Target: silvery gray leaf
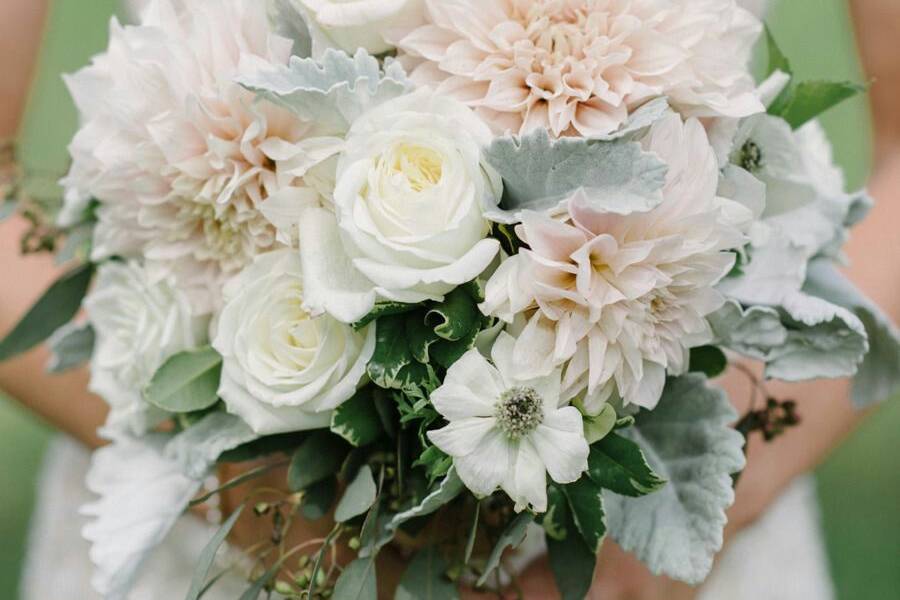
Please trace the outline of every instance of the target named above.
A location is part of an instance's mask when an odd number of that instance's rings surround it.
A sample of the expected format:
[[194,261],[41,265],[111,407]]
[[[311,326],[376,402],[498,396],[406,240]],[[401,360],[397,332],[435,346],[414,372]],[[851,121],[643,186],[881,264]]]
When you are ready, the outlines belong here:
[[608,527],[613,538],[627,551],[632,552],[654,572],[693,584],[703,581],[711,569],[714,556],[722,547],[724,527],[727,521],[725,511],[734,501],[732,475],[744,469],[743,436],[729,425],[738,417],[723,391],[707,387],[705,376],[691,374],[669,380],[658,407],[652,411],[641,411],[633,427],[618,432],[640,445],[653,469],[669,482],[658,491],[639,498],[627,498],[604,490]]
[[717,311],[707,317],[716,337],[715,343],[749,357],[764,361],[768,359],[773,349],[781,347],[787,342],[788,333],[781,321],[778,311],[774,308],[766,306],[751,306],[745,310],[739,303],[729,300]]
[[222,453],[259,438],[248,425],[237,416],[221,412],[212,412],[190,427],[179,433],[165,445],[164,456],[180,466],[184,474],[192,478],[203,479]]
[[404,71],[397,61],[387,61],[383,70],[377,60],[361,49],[352,57],[343,52],[329,49],[318,62],[310,58],[292,57],[289,66],[276,66],[238,77],[238,83],[263,97],[291,110],[304,119],[316,123],[316,136],[346,132],[353,121],[369,109],[405,93],[410,87]]
[[76,367],[90,360],[93,350],[95,339],[95,333],[93,327],[88,323],[79,324],[72,322],[57,330],[48,340],[51,355],[46,368],[49,373],[61,373]]
[[808,293],[826,299],[851,311],[860,319],[868,336],[869,350],[859,368],[853,383],[852,398],[857,407],[863,408],[892,397],[900,390],[900,331],[880,309],[868,299],[826,260],[814,260],[809,267],[809,275],[804,288]]
[[270,5],[270,19],[276,33],[293,41],[294,43],[292,54],[301,57],[310,57],[312,50],[312,42],[309,30],[303,17],[296,5],[289,0],[271,0]]
[[668,98],[660,97],[649,101],[632,111],[625,123],[616,131],[607,135],[594,138],[598,140],[609,141],[632,137],[642,132],[651,126],[655,122],[668,112],[669,108]]
[[655,154],[644,151],[638,143],[624,140],[604,141],[575,138],[552,139],[545,129],[537,129],[523,136],[508,136],[495,139],[485,151],[485,161],[499,173],[504,183],[504,194],[500,207],[487,207],[486,217],[497,222],[511,223],[519,220],[518,215],[525,210],[548,212],[559,210],[577,192],[583,192],[581,201],[594,210],[619,214],[649,211],[661,202],[667,167]]

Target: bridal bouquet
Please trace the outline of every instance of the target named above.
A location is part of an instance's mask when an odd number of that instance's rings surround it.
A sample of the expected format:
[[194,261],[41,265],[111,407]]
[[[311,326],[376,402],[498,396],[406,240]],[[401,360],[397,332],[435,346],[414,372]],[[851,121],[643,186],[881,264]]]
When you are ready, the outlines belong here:
[[[709,382],[742,356],[765,363],[765,377],[789,381],[856,376],[853,397],[861,406],[889,396],[900,378],[900,345],[895,327],[837,272],[847,231],[870,207],[865,193],[847,194],[816,115],[862,89],[847,83],[799,80],[760,21],[730,0],[195,0],[153,0],[134,27],[111,23],[109,49],[67,80],[81,117],[61,209],[47,221],[25,201],[35,226],[29,237],[75,266],[54,285],[0,346],[3,359],[50,339],[53,372],[90,360],[91,386],[111,407],[87,485],[100,497],[86,508],[97,590],[110,599],[125,598],[143,560],[189,505],[214,513],[219,492],[238,486],[252,490],[196,559],[195,581],[184,597],[197,600],[215,584],[215,556],[240,516],[256,521],[262,540],[247,551],[247,600],[267,591],[288,598],[375,599],[377,556],[390,544],[409,561],[395,598],[456,598],[458,584],[497,589],[512,580],[524,562],[546,549],[563,599],[584,599],[593,577],[596,555],[607,535],[658,572],[695,585],[705,579],[718,550],[748,434],[772,437],[798,421],[792,402],[769,398],[740,419],[723,391]],[[329,517],[335,524],[326,538],[291,547],[292,523]],[[768,77],[757,87],[747,64],[759,39],[769,52]],[[219,464],[248,462],[238,479],[210,481]],[[254,487],[255,477],[286,471],[282,489]],[[351,561],[333,559],[337,547],[351,548]]]

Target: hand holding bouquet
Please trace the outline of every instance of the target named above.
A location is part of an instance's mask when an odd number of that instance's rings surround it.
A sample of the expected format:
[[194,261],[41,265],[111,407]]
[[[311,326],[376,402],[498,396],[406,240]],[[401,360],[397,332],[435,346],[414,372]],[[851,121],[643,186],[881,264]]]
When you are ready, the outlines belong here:
[[[769,74],[759,87],[747,69],[751,50],[765,29],[732,0],[359,0],[196,0],[179,9],[169,0],[154,0],[134,27],[112,23],[109,50],[67,80],[82,118],[56,219],[61,259],[78,261],[0,345],[2,359],[50,338],[56,371],[91,360],[91,386],[112,408],[88,483],[101,499],[87,507],[96,588],[109,599],[125,598],[143,560],[183,512],[241,484],[252,487],[245,502],[228,514],[198,561],[188,600],[197,600],[214,584],[214,557],[241,515],[254,512],[270,531],[248,550],[248,600],[269,589],[287,598],[375,599],[378,554],[393,543],[410,561],[395,598],[455,598],[459,584],[502,589],[528,559],[546,549],[563,599],[583,599],[593,579],[596,557],[607,534],[657,572],[694,585],[704,580],[718,551],[750,432],[773,437],[798,421],[791,404],[777,401],[741,419],[712,379],[740,354],[765,363],[765,377],[791,381],[855,376],[854,397],[861,406],[886,397],[899,385],[900,339],[894,326],[837,272],[848,230],[870,206],[866,194],[848,194],[815,116],[860,90],[851,84],[799,81],[768,33]],[[289,545],[292,523],[330,516],[335,524],[324,539]],[[255,462],[234,480],[205,483],[218,464]],[[277,467],[288,467],[284,490],[253,485]],[[334,559],[344,542],[354,551],[350,563]],[[72,320],[83,305],[88,320]]]

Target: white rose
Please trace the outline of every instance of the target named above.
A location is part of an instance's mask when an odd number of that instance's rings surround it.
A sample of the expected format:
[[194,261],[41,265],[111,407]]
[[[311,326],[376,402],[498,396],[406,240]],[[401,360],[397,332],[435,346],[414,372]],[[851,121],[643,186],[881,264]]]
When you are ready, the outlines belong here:
[[229,411],[241,417],[259,435],[326,427],[330,424],[331,411],[354,394],[364,377],[366,365],[374,350],[374,326],[359,332],[327,315],[312,317],[304,307],[300,260],[295,250],[286,249],[261,255],[226,285],[224,292],[225,305],[218,319],[213,345],[224,359],[219,393]]
[[455,287],[475,278],[489,266],[499,250],[499,241],[486,238],[491,226],[483,215],[483,206],[498,203],[503,186],[495,172],[481,161],[481,149],[493,139],[489,129],[468,108],[458,102],[423,89],[369,111],[353,124],[338,164],[333,213],[313,207],[303,213],[300,225],[301,256],[307,287],[306,303],[314,310],[325,310],[343,322],[354,322],[369,312],[378,299],[411,303],[440,298]]
[[423,0],[293,0],[305,14],[313,40],[313,52],[316,57],[327,47],[335,46],[353,55],[359,47],[374,55],[383,53],[392,49],[393,45],[386,41],[386,35],[391,31],[415,26],[423,21],[424,9]]
[[111,408],[107,426],[116,429],[126,429],[139,435],[165,417],[164,413],[146,402],[142,396],[142,391],[165,360],[176,353],[205,344],[209,318],[193,316],[188,296],[173,286],[171,279],[157,280],[148,273],[148,269],[135,262],[112,261],[102,265],[99,269],[95,287],[84,303],[97,337],[91,362],[90,389],[108,402]]

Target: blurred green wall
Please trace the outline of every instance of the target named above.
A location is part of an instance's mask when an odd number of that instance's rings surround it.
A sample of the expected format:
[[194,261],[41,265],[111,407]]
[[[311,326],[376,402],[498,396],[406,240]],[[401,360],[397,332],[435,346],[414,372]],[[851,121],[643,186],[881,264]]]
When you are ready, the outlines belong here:
[[[900,428],[900,402],[895,401],[884,408],[859,431],[817,472],[829,553],[840,600],[896,600],[900,586],[900,469],[896,469],[897,432]],[[66,167],[65,143],[74,132],[76,115],[58,75],[77,69],[106,44],[107,19],[117,6],[116,0],[55,0],[47,38],[23,136],[25,162],[33,169],[61,173]],[[34,484],[43,450],[51,432],[7,399],[0,397],[0,507],[0,600],[15,600],[22,552],[26,540],[28,514],[34,498]],[[783,0],[768,21],[799,75],[808,78],[846,78],[860,81],[844,0]],[[833,140],[838,161],[846,168],[849,184],[854,188],[864,183],[871,160],[868,142],[871,131],[864,98],[858,98],[831,111],[823,120]]]

